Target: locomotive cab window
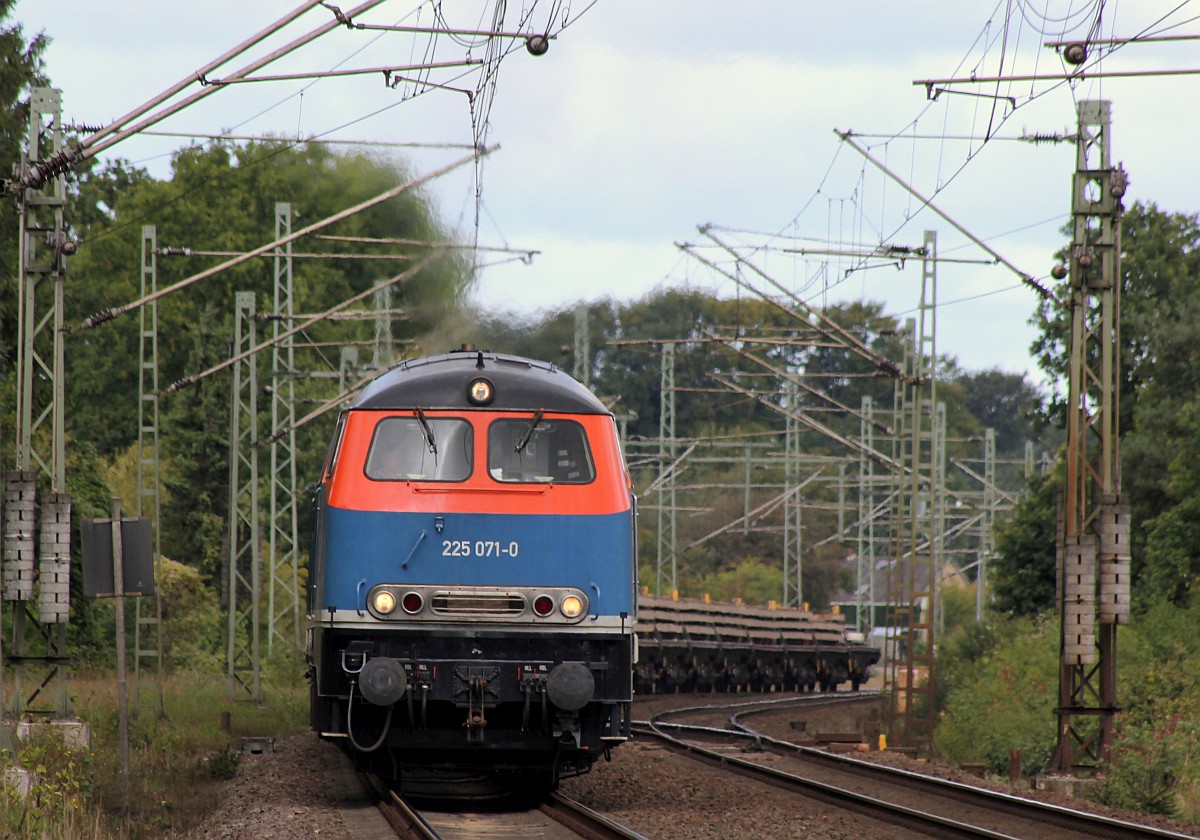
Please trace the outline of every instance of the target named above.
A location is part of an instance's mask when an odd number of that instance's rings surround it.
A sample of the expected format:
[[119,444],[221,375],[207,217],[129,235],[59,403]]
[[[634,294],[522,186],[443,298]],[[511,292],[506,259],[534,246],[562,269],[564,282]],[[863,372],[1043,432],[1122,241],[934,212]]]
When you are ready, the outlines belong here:
[[471,475],[473,464],[473,427],[463,419],[437,417],[433,418],[419,414],[411,417],[391,417],[381,420],[376,427],[366,462],[365,473],[369,479],[384,481],[463,481]]
[[325,466],[322,472],[322,481],[328,481],[335,468],[345,426],[346,418],[344,411],[338,418],[333,437],[331,441],[326,455]]
[[497,420],[490,425],[488,433],[488,470],[492,478],[500,482],[533,483],[587,484],[595,480],[595,469],[585,430],[579,423],[567,420],[547,420],[535,418]]

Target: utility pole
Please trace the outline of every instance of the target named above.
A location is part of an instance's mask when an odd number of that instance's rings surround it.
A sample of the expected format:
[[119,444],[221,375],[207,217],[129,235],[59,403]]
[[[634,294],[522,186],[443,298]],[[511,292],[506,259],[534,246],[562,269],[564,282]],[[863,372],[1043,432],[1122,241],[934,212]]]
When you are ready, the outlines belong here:
[[393,287],[389,285],[378,290],[374,296],[375,320],[375,332],[373,346],[373,366],[376,371],[384,371],[392,365],[396,358],[396,342],[393,334],[392,321],[395,316],[393,304]]
[[[65,405],[64,288],[67,256],[76,250],[65,229],[66,180],[61,173],[34,178],[48,162],[65,154],[60,90],[38,87],[32,89],[27,147],[13,175],[16,184],[40,184],[19,189],[19,221],[16,470],[6,475],[3,562],[3,600],[12,605],[12,643],[5,662],[15,664],[9,710],[14,716],[36,712],[58,720],[69,716],[71,708],[66,686],[67,628],[69,617],[70,498],[65,491]],[[49,493],[37,516],[36,488],[39,477]],[[35,519],[42,530],[35,553]],[[39,591],[35,611],[35,583]]]
[[669,567],[669,581],[671,593],[677,590],[676,567],[676,502],[677,444],[676,440],[674,367],[675,363],[675,343],[663,343],[661,354],[660,403],[660,420],[658,462],[660,471],[669,470],[666,480],[661,484],[658,493],[659,507],[658,511],[656,588],[659,595],[664,594],[663,585],[664,567]]
[[576,307],[574,314],[573,377],[585,386],[590,387],[590,355],[588,321],[588,305],[581,304]]
[[[783,542],[783,606],[799,608],[803,605],[803,571],[802,550],[803,542],[801,493],[797,492],[787,494],[784,505]],[[785,433],[784,489],[786,494],[800,483],[800,430],[796,415],[800,408],[799,390],[793,382],[789,380],[784,383],[783,399],[789,410],[786,416]]]
[[[274,311],[270,402],[272,430],[287,430],[270,444],[269,462],[268,607],[267,652],[271,653],[276,640],[292,650],[302,650],[300,614],[296,444],[295,425],[295,391],[296,371],[292,337],[280,338],[293,325],[294,297],[292,246],[290,240],[274,253]],[[291,234],[292,210],[290,203],[277,202],[275,206],[275,241],[286,239]]]
[[892,520],[895,565],[889,579],[889,635],[885,668],[885,683],[890,695],[889,724],[895,738],[906,745],[928,747],[932,742],[934,719],[934,669],[936,649],[936,605],[940,567],[937,505],[941,491],[937,484],[939,451],[936,392],[936,293],[937,245],[935,232],[926,230],[918,320],[909,322],[912,338],[906,380],[897,380],[897,456],[903,468],[897,479],[899,484]]
[[985,430],[984,455],[983,511],[980,521],[978,554],[976,572],[976,621],[982,621],[984,608],[988,602],[988,565],[994,552],[994,530],[998,500],[996,484],[996,448],[994,428],[988,426]]
[[1111,762],[1116,704],[1116,628],[1129,620],[1130,527],[1128,501],[1121,494],[1118,450],[1120,255],[1121,200],[1126,186],[1125,172],[1111,163],[1109,101],[1083,101],[1078,108],[1077,163],[1072,189],[1073,240],[1067,274],[1070,297],[1070,362],[1067,413],[1067,475],[1059,521],[1057,594],[1062,618],[1059,677],[1058,738],[1051,765],[1062,774]]
[[[239,684],[254,702],[261,701],[261,653],[260,624],[261,566],[258,466],[257,354],[251,354],[234,366],[231,399],[229,524],[227,672],[231,688]],[[236,292],[235,297],[235,336],[233,348],[234,358],[256,345],[255,314],[255,296],[253,292]]]
[[[140,594],[135,600],[134,667],[135,699],[133,712],[135,717],[142,704],[142,665],[154,669],[153,693],[158,719],[165,719],[162,604],[161,545],[161,500],[159,427],[157,300],[139,310],[139,381],[138,414],[137,516],[149,518],[151,526],[155,586],[153,613]],[[141,236],[140,292],[144,296],[157,291],[157,234],[155,225],[143,225]]]
[[876,601],[875,583],[876,523],[875,509],[877,496],[875,486],[874,461],[865,454],[875,448],[874,401],[870,395],[863,395],[861,401],[860,437],[865,447],[858,454],[859,478],[858,501],[856,585],[856,624],[858,632],[869,633],[875,624],[874,608]]

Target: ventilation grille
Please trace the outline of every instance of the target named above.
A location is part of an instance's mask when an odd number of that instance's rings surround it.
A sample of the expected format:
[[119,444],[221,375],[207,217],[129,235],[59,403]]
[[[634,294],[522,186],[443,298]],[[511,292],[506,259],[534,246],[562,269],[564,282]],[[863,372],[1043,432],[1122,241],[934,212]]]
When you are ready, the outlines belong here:
[[517,593],[463,592],[440,592],[433,597],[431,606],[434,612],[439,614],[511,616],[524,614],[526,608],[525,597]]

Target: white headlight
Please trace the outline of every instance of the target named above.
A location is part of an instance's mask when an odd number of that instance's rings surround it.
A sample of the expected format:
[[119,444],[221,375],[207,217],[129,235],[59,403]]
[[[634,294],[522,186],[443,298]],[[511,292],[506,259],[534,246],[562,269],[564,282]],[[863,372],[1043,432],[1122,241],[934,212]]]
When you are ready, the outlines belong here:
[[562,614],[568,618],[577,618],[583,611],[584,606],[582,599],[574,595],[567,595],[563,599],[560,607]]
[[373,603],[375,611],[384,615],[392,613],[396,606],[396,600],[394,595],[390,592],[386,590],[381,590],[374,595]]

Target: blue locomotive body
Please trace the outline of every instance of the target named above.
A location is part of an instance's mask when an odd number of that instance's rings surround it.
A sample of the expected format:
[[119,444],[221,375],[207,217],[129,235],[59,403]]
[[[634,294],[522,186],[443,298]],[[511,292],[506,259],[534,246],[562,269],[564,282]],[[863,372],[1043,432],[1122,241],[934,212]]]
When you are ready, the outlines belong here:
[[323,737],[344,741],[357,762],[400,776],[410,768],[479,769],[516,772],[546,786],[580,772],[629,736],[636,601],[633,495],[611,415],[584,387],[550,365],[493,353],[468,350],[399,364],[367,387],[340,419],[316,495],[308,599],[307,655],[310,665],[312,726]]

